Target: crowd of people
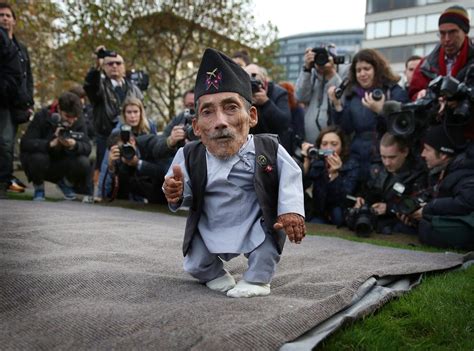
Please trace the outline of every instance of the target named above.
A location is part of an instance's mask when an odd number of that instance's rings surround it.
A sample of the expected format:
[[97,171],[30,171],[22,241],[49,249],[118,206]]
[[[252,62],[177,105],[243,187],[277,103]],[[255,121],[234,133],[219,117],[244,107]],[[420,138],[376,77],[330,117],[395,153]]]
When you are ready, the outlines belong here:
[[[335,45],[307,49],[304,54],[304,63],[296,84],[272,81],[264,67],[254,64],[245,51],[235,52],[232,59],[250,77],[251,91],[248,101],[255,109],[257,120],[249,125],[250,135],[277,135],[280,144],[299,166],[302,172],[301,193],[304,198],[304,217],[307,222],[347,226],[363,237],[374,231],[385,234],[400,232],[416,235],[427,244],[447,247],[470,248],[474,246],[474,107],[474,45],[468,38],[470,23],[466,9],[452,5],[439,16],[439,44],[426,57],[412,56],[406,59],[405,81],[393,72],[388,61],[375,49],[363,49],[357,52],[348,65],[340,66]],[[13,151],[18,125],[30,121],[20,143],[20,162],[34,189],[33,201],[45,200],[44,181],[54,182],[68,200],[75,200],[77,193],[83,194],[84,203],[117,199],[166,204],[169,200],[161,186],[177,153],[183,165],[182,147],[202,138],[203,132],[196,123],[197,115],[201,116],[195,89],[188,89],[183,94],[183,109],[161,132],[146,114],[143,91],[127,77],[124,57],[100,45],[95,52],[96,61],[81,84],[62,94],[50,105],[33,114],[33,80],[27,48],[14,37],[16,14],[10,5],[0,3],[0,198],[6,198],[7,191],[22,191],[26,186],[13,175]],[[211,71],[205,78],[209,89],[224,84],[222,76]],[[287,194],[280,186],[279,197]],[[95,149],[95,157],[89,157]]]

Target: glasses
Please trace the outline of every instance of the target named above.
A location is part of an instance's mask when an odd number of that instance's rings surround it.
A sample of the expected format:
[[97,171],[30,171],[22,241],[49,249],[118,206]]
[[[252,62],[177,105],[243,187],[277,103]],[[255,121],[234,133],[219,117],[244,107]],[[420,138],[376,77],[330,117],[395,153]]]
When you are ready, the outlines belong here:
[[106,65],[111,66],[115,65],[120,66],[121,66],[123,62],[119,61],[110,61],[106,63]]
[[449,37],[453,37],[458,34],[460,30],[456,29],[452,29],[454,30],[443,31],[439,31],[437,34],[438,37],[440,38]]

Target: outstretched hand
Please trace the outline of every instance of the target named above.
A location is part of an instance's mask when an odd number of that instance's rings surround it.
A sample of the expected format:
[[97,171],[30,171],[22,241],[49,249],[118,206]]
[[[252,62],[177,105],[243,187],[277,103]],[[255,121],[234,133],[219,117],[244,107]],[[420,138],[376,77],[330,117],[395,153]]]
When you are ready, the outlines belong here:
[[167,200],[169,204],[177,204],[182,199],[183,193],[183,181],[184,177],[181,169],[179,165],[173,165],[173,176],[165,176],[165,178],[162,189]]
[[294,213],[286,213],[278,216],[277,221],[273,227],[276,230],[284,230],[288,237],[291,242],[294,243],[300,244],[306,233],[306,228],[304,219],[301,215]]

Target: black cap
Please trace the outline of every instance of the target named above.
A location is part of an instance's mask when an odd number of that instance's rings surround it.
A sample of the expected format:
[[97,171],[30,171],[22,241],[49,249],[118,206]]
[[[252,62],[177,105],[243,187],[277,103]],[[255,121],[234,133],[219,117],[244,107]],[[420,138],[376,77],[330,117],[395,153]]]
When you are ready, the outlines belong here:
[[194,92],[195,94],[195,102],[203,95],[225,92],[233,92],[237,93],[251,103],[252,94],[251,87],[250,78],[247,72],[230,58],[224,54],[212,48],[207,48],[203,55],[197,75]]
[[461,149],[465,147],[465,139],[462,130],[458,128],[448,128],[444,125],[438,125],[429,128],[425,134],[424,143],[432,147],[436,150],[440,152],[450,155],[454,155],[458,153]]

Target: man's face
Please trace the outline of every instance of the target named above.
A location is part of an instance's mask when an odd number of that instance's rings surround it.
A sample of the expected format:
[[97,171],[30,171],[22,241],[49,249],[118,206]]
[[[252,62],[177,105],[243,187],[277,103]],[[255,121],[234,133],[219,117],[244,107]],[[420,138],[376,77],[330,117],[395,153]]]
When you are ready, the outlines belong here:
[[408,62],[405,70],[405,74],[408,87],[410,85],[413,75],[414,72],[416,68],[421,60],[419,59],[415,60],[412,60]]
[[464,31],[460,29],[460,27],[455,24],[451,23],[444,23],[439,26],[439,30],[440,44],[444,49],[447,56],[453,56],[457,54],[460,50],[467,34]]
[[58,109],[58,111],[61,117],[63,122],[66,122],[68,126],[72,126],[76,121],[79,118],[65,111]]
[[248,112],[238,93],[228,92],[204,95],[199,98],[197,116],[192,122],[194,133],[201,138],[201,140],[211,154],[221,159],[226,159],[236,154],[246,141],[250,128],[256,125],[258,120],[256,108],[252,106]]
[[259,80],[263,83],[263,87],[266,91],[267,89],[267,81],[260,68],[260,67],[254,64],[250,64],[244,68],[247,73],[248,73],[250,77],[254,77],[255,79]]
[[10,9],[6,8],[1,8],[0,11],[0,26],[6,29],[8,32],[9,37],[12,38],[16,22]]
[[194,93],[187,93],[184,98],[183,100],[184,108],[187,109],[194,109]]
[[438,153],[434,148],[427,144],[424,144],[423,150],[421,154],[422,158],[425,160],[426,164],[429,169],[432,169],[445,163],[448,159],[447,155],[443,153]]
[[383,164],[388,173],[396,173],[403,165],[408,155],[409,149],[404,150],[400,150],[398,145],[395,144],[390,146],[386,146],[380,145],[380,152]]
[[105,73],[108,78],[117,80],[125,77],[125,67],[123,59],[120,55],[115,56],[117,57],[105,57],[103,63],[103,69]]

